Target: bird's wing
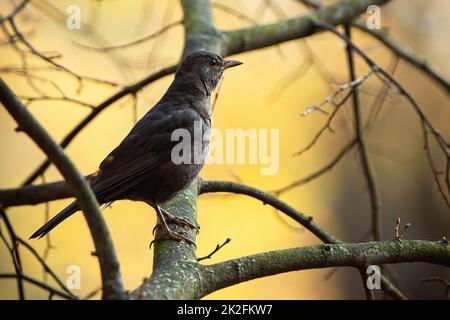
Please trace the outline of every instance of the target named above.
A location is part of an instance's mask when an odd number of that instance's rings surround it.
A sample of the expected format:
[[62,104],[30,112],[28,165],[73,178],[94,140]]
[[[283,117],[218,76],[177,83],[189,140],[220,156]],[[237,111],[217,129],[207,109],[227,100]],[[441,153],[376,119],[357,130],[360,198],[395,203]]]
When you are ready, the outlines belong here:
[[199,120],[199,116],[197,112],[188,106],[181,106],[173,107],[167,106],[164,108],[159,105],[148,112],[135,126],[117,148],[114,149],[103,161],[100,166],[100,170],[96,178],[92,182],[93,189],[96,194],[99,201],[105,202],[120,198],[121,195],[146,179],[151,179],[152,171],[156,170],[161,165],[172,160],[170,159],[172,148],[179,142],[175,141],[171,141],[172,132],[179,128],[185,128],[192,132],[189,128],[193,128],[194,122]]

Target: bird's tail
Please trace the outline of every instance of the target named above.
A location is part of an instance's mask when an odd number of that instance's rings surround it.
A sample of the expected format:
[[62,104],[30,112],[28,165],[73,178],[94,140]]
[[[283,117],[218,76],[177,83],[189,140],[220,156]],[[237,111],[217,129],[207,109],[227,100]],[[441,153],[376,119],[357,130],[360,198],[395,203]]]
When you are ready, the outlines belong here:
[[41,238],[54,228],[60,223],[67,218],[77,211],[79,210],[78,204],[76,202],[72,202],[71,204],[59,213],[40,228],[30,237],[30,239],[39,237],[40,238]]

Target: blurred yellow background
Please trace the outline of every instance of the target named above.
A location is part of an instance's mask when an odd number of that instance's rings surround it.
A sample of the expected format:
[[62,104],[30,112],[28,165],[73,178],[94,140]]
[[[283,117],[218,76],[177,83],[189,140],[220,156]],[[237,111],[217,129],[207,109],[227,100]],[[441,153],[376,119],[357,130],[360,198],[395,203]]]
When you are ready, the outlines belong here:
[[[353,135],[350,104],[338,116],[333,124],[334,134],[328,132],[311,151],[300,157],[291,156],[308,143],[327,119],[321,112],[301,117],[303,110],[328,96],[338,85],[325,80],[321,74],[327,69],[340,85],[348,80],[344,45],[329,34],[319,34],[305,40],[294,41],[236,56],[246,64],[226,73],[214,113],[213,127],[223,130],[233,128],[280,129],[280,166],[277,175],[265,176],[260,175],[261,165],[206,165],[200,175],[206,179],[235,180],[266,190],[277,189],[311,173],[327,163]],[[58,62],[79,74],[126,84],[136,81],[153,72],[177,62],[183,47],[183,29],[180,24],[153,40],[108,54],[85,49],[78,44],[99,47],[126,43],[152,33],[171,22],[183,19],[179,1],[134,0],[130,1],[51,1],[35,0],[16,19],[18,27],[42,53],[58,52],[62,55]],[[424,154],[419,122],[411,107],[392,90],[376,123],[366,135],[383,205],[384,239],[392,239],[395,216],[412,223],[407,238],[438,239],[450,231],[450,215],[438,193]],[[265,251],[320,243],[317,238],[256,200],[236,195],[206,195],[200,197],[198,205],[201,231],[197,239],[198,255],[203,256],[229,236],[233,241],[205,263],[211,263]],[[346,241],[359,241],[370,228],[370,210],[364,179],[356,156],[353,151],[333,170],[317,180],[283,195],[282,199],[309,215],[333,234]],[[396,0],[382,9],[382,22],[395,38],[423,54],[449,79],[450,3],[445,0]],[[240,284],[209,295],[210,299],[333,299],[364,298],[358,272],[345,269],[328,277],[330,269],[289,273]],[[153,251],[148,248],[156,218],[152,209],[141,203],[119,201],[104,212],[117,250],[126,288],[134,290],[151,271]],[[70,144],[66,151],[83,174],[95,172],[101,160],[123,139],[134,124],[133,98],[127,96],[107,109]],[[80,265],[82,273],[81,289],[73,292],[82,297],[100,286],[97,259],[91,256],[93,245],[82,214],[76,214],[51,232],[51,242],[54,246],[47,260],[61,278],[66,279],[68,265]],[[24,134],[14,132],[15,123],[4,109],[0,107],[0,189],[18,186],[45,159],[44,155]],[[450,131],[450,103],[444,92],[420,72],[401,61],[394,75],[414,96],[438,128],[448,137]],[[117,88],[86,81],[82,92],[77,92],[78,82],[66,73],[44,69],[35,71],[34,84],[47,95],[58,96],[59,92],[51,82],[39,78],[51,79],[69,97],[97,104],[116,92]],[[91,110],[64,101],[32,102],[30,110],[58,142]],[[308,11],[298,1],[286,0],[272,1],[276,9],[259,0],[216,1],[240,11],[262,24],[281,19],[279,11],[293,17]],[[442,297],[440,291],[418,279],[444,273],[441,269],[421,265],[396,267],[399,283],[414,297]],[[27,239],[44,221],[45,205],[9,208],[8,213],[19,235]],[[136,101],[138,119],[155,104],[171,82],[172,77],[167,77],[141,90]],[[354,41],[382,66],[389,69],[394,60],[393,55],[376,41],[355,30]],[[217,27],[228,30],[253,24],[215,7],[214,16]],[[23,76],[4,72],[1,76],[21,96],[39,96]],[[83,24],[81,30],[70,30],[65,27],[66,7],[71,4],[80,5]],[[364,113],[372,105],[381,83],[374,77],[362,86]],[[0,68],[21,66],[20,57],[9,46],[0,46]],[[0,299],[17,299],[16,281],[1,279]],[[25,272],[42,279],[42,270],[31,255],[23,253]],[[0,248],[0,272],[12,272],[14,267],[3,244]],[[28,298],[47,299],[45,292],[27,284]],[[71,200],[50,202],[51,217],[63,209]],[[5,16],[18,1],[1,1],[0,13]],[[45,175],[46,181],[61,180],[59,173],[52,167]],[[29,241],[41,254],[45,249],[46,240]],[[49,67],[45,63],[31,56],[28,63],[35,67]],[[301,65],[312,56],[317,62],[305,71]],[[358,75],[368,71],[362,62],[358,62]]]

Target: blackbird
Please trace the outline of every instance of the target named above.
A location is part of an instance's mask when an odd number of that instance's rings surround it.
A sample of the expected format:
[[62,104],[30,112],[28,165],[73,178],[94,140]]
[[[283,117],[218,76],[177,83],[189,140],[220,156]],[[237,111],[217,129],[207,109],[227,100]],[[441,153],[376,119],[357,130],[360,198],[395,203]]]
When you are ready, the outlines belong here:
[[[210,144],[212,112],[211,97],[223,77],[224,70],[243,63],[236,60],[225,60],[216,54],[205,51],[197,51],[186,56],[181,62],[170,86],[159,102],[140,119],[121,143],[101,163],[98,172],[89,178],[90,185],[100,204],[109,204],[117,200],[126,199],[145,202],[155,209],[165,238],[192,243],[189,239],[170,230],[168,222],[195,227],[192,223],[183,218],[176,218],[159,205],[171,199],[190,185],[204,165]],[[78,204],[75,200],[67,207],[36,231],[30,238],[42,237],[64,220],[80,209]]]

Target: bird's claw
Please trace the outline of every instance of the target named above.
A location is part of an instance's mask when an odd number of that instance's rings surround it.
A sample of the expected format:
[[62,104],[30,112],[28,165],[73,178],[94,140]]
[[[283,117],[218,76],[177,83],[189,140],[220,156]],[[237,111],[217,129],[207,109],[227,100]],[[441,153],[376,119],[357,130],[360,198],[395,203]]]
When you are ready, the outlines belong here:
[[[183,218],[178,218],[171,215],[173,218],[166,217],[166,222],[169,223],[175,224],[177,225],[186,226],[192,229],[196,229],[196,234],[198,234],[200,229],[200,227],[199,225],[195,225],[188,221],[187,219]],[[156,229],[159,227],[161,227],[161,224],[157,223],[152,230],[152,234],[155,235]]]
[[184,236],[178,233],[174,232],[170,230],[166,231],[167,230],[162,230],[163,234],[162,237],[152,240],[149,246],[149,248],[150,250],[154,242],[161,240],[169,240],[180,241],[184,241],[189,244],[194,245],[195,249],[196,247],[196,243],[185,236]]
[[177,217],[173,215],[165,210],[161,208],[162,210],[162,212],[167,223],[170,223],[182,226],[186,226],[192,229],[196,229],[198,233],[199,228],[200,227],[192,223],[187,219],[183,217]]

